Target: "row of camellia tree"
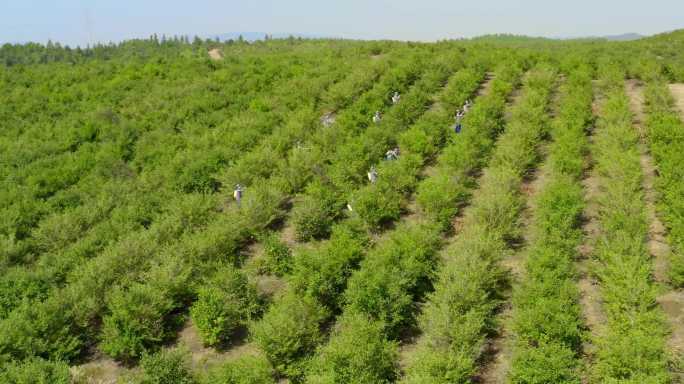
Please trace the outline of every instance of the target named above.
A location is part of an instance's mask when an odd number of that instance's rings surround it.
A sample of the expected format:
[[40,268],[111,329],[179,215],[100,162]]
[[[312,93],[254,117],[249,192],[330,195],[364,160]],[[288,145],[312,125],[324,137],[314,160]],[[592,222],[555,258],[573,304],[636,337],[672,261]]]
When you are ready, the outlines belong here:
[[[66,244],[40,255],[34,268],[9,267],[2,284],[3,324],[0,334],[0,354],[4,360],[23,360],[34,356],[56,359],[74,359],[98,338],[99,321],[109,306],[116,308],[133,303],[130,314],[135,314],[135,304],[146,307],[151,302],[168,302],[168,292],[152,292],[149,288],[126,291],[142,280],[166,281],[171,289],[181,296],[190,288],[173,285],[176,275],[183,276],[196,248],[215,259],[223,257],[221,240],[209,236],[202,238],[189,236],[226,215],[216,210],[218,195],[208,195],[203,192],[187,192],[177,186],[166,184],[174,177],[154,179],[179,165],[169,160],[167,166],[151,161],[149,168],[137,167],[139,173],[130,184],[138,197],[154,196],[145,201],[155,200],[155,213],[148,215],[142,223],[118,227],[119,220],[133,220],[149,213],[148,207],[134,204],[116,205],[108,212],[111,216],[90,228],[81,228],[86,238],[72,244]],[[344,50],[322,56],[318,50],[318,62],[311,66],[291,68],[299,76],[291,76],[280,83],[280,92],[269,97],[265,87],[257,88],[266,91],[262,98],[270,103],[269,111],[254,110],[255,124],[239,119],[223,128],[216,127],[204,133],[193,130],[149,133],[153,136],[196,143],[199,152],[189,158],[204,159],[201,153],[215,147],[206,144],[208,136],[225,133],[227,142],[233,143],[234,129],[259,130],[262,125],[275,125],[294,117],[290,112],[294,106],[306,105],[322,98],[316,96],[349,74],[348,69],[361,62],[370,60],[363,51],[354,46],[345,62],[339,58]],[[130,334],[134,335],[136,330],[161,326],[153,321],[132,320]],[[127,166],[131,167],[145,159],[154,158],[137,151]],[[154,343],[160,343],[167,335],[164,331],[153,336]],[[243,142],[246,148],[262,140],[256,134],[252,140]],[[174,245],[190,239],[184,248],[174,250]],[[245,100],[258,100],[258,92]],[[193,115],[207,116],[195,108]],[[231,71],[227,69],[223,74],[227,80]],[[120,216],[128,211],[134,218]],[[270,137],[262,128],[260,136]],[[359,85],[356,94],[363,92],[363,86]],[[128,342],[134,346],[136,342],[132,337]],[[174,160],[173,150],[167,156]],[[257,225],[268,225],[265,220]],[[139,132],[144,138],[148,132]],[[259,211],[254,204],[252,210]]]
[[418,322],[422,335],[415,350],[410,356],[403,381],[407,383],[436,382],[464,382],[476,374],[485,339],[495,327],[494,318],[505,279],[499,262],[509,251],[511,244],[519,235],[518,219],[522,204],[520,188],[525,175],[538,161],[538,146],[548,131],[547,115],[551,92],[556,80],[556,72],[549,66],[541,64],[526,75],[525,87],[518,103],[512,109],[505,131],[498,140],[488,167],[484,172],[473,197],[472,206],[465,212],[460,231],[454,241],[445,249],[443,264],[436,273],[433,292],[429,295]]
[[583,337],[583,326],[579,303],[579,293],[576,286],[574,262],[578,256],[578,248],[583,239],[581,224],[584,205],[584,194],[581,181],[587,164],[585,160],[588,149],[587,129],[593,120],[592,112],[593,92],[591,78],[593,70],[585,64],[571,70],[561,87],[556,117],[551,126],[552,141],[548,149],[548,156],[543,167],[543,180],[533,202],[531,226],[528,230],[531,240],[525,251],[525,268],[520,282],[514,286],[512,302],[513,313],[510,327],[513,339],[512,358],[509,375],[510,383],[552,382],[557,383],[579,383],[580,360]]
[[601,115],[597,122],[592,150],[601,190],[598,200],[601,240],[596,246],[594,256],[598,263],[595,272],[600,284],[606,321],[605,328],[592,339],[596,347],[596,354],[591,373],[595,380],[602,382],[621,380],[636,382],[669,383],[668,361],[665,351],[666,326],[660,309],[656,304],[656,288],[652,280],[652,264],[646,243],[648,227],[642,182],[643,176],[640,160],[638,132],[633,125],[629,101],[625,91],[624,73],[619,66],[604,64],[599,69],[602,93]]
[[[208,224],[201,232],[197,232],[180,241],[175,251],[181,251],[175,262],[173,285],[168,283],[165,273],[172,264],[168,258],[161,259],[165,262],[154,265],[145,273],[148,278],[130,285],[119,293],[111,295],[104,321],[102,348],[116,358],[135,359],[147,349],[158,346],[161,338],[176,329],[168,317],[175,311],[185,308],[195,294],[194,290],[186,288],[179,291],[176,287],[199,287],[199,300],[191,311],[207,341],[219,341],[229,335],[221,334],[221,327],[236,326],[228,322],[221,321],[221,317],[233,315],[233,319],[247,320],[254,312],[256,303],[249,295],[247,290],[240,292],[242,285],[214,285],[214,283],[235,279],[234,267],[241,263],[239,251],[253,236],[283,215],[283,205],[289,194],[285,178],[277,172],[273,177],[257,179],[254,184],[248,185],[248,193],[239,205],[231,204],[218,219]],[[236,312],[231,314],[215,306],[222,303],[221,297],[232,299],[224,304],[230,309],[234,303]],[[130,293],[140,292],[151,301],[136,301],[136,296]],[[205,282],[199,276],[207,276]],[[212,277],[215,270],[220,271]],[[148,311],[151,305],[154,311]],[[137,311],[131,314],[131,308]]]
[[684,147],[684,125],[676,109],[671,95],[663,78],[650,79],[645,91],[647,115],[646,123],[650,150],[658,170],[658,176],[656,184],[660,199],[658,209],[668,230],[669,238],[672,249],[669,266],[669,280],[672,285],[679,288],[684,287],[684,218],[681,214],[684,210],[681,197],[684,193],[684,162],[684,152],[679,149]]

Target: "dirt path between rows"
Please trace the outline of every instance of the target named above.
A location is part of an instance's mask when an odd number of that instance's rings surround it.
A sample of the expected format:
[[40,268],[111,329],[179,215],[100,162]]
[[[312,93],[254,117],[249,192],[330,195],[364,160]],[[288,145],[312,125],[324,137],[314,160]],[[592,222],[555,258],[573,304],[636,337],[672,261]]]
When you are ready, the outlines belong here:
[[72,382],[76,383],[99,384],[114,384],[118,383],[120,378],[133,373],[132,370],[125,367],[108,357],[96,353],[89,362],[79,365],[70,367],[70,373]]
[[[646,207],[649,222],[648,241],[648,249],[654,260],[654,277],[656,281],[666,288],[668,283],[668,271],[669,265],[668,260],[671,254],[671,249],[666,239],[667,233],[666,228],[658,216],[656,208],[658,197],[654,184],[657,177],[657,172],[652,158],[648,150],[647,139],[644,123],[644,101],[642,85],[635,80],[628,80],[625,85],[630,101],[630,106],[634,116],[634,125],[640,134],[641,140],[640,150],[641,154],[641,161],[644,177],[643,184],[645,192]],[[660,295],[657,300],[666,316],[672,333],[668,341],[668,347],[673,356],[683,357],[684,351],[684,290],[668,290]],[[673,93],[681,108],[684,103],[684,87],[675,87],[679,94]]]
[[[586,166],[585,177],[582,181],[584,193],[585,208],[583,214],[583,220],[582,231],[584,240],[578,250],[579,256],[576,265],[579,276],[577,283],[580,295],[579,301],[585,326],[587,327],[591,337],[586,339],[582,346],[583,357],[585,368],[589,366],[595,354],[595,347],[591,341],[595,339],[604,331],[607,318],[602,309],[603,303],[598,282],[592,274],[594,260],[593,257],[596,244],[600,238],[599,209],[598,198],[600,194],[600,179],[594,165],[590,150],[586,160]],[[593,116],[597,117],[601,114],[600,98],[596,96],[592,105]],[[593,132],[596,127],[592,127],[588,134],[589,146],[593,150]],[[589,383],[586,371],[582,378],[582,383]],[[593,93],[597,93],[596,86]]]
[[684,120],[684,84],[679,83],[677,84],[669,84],[668,86],[671,93],[675,100],[675,104],[680,112],[680,114]]

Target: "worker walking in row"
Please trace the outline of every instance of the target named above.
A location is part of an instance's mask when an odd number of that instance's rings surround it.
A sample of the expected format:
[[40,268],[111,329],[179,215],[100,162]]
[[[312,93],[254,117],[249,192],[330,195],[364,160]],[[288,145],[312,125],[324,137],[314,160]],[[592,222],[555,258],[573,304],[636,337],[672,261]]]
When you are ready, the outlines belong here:
[[240,185],[242,184],[236,184],[235,187],[234,191],[233,196],[239,208],[241,201],[243,194],[243,186]]
[[397,160],[399,155],[399,148],[397,147],[393,148],[395,149],[391,149],[386,152],[385,157],[386,160]]
[[394,93],[391,100],[394,105],[398,104],[401,98],[400,94],[398,92],[394,92]]
[[459,110],[456,115],[455,118],[455,123],[454,130],[456,134],[459,134],[461,132],[462,128],[462,118],[464,117],[465,113],[461,110]]
[[373,165],[367,175],[370,182],[373,184],[377,181],[378,175],[376,170],[374,166]]
[[466,100],[465,104],[464,102],[463,110],[464,114],[469,112],[470,108],[472,104],[471,100]]
[[326,113],[321,119],[322,124],[326,127],[330,127],[335,121],[335,119],[332,113]]
[[373,117],[373,122],[376,124],[380,123],[380,122],[382,119],[380,111],[376,111],[374,116]]

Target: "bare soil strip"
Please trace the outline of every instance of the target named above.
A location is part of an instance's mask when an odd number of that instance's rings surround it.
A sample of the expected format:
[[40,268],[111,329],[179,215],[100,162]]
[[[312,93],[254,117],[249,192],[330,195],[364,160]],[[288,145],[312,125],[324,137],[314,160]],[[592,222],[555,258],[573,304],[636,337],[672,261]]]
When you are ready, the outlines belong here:
[[[582,229],[584,240],[579,249],[579,259],[576,264],[579,275],[577,284],[580,294],[580,304],[585,325],[592,336],[585,341],[582,348],[584,354],[583,359],[588,366],[595,352],[594,345],[590,342],[603,331],[607,320],[602,308],[603,304],[598,283],[592,274],[593,266],[592,256],[601,231],[598,219],[598,197],[600,193],[600,180],[597,172],[594,168],[594,162],[589,153],[587,160],[585,177],[582,182],[584,191],[585,209],[583,215],[583,221]],[[600,114],[600,100],[596,95],[592,107],[593,115],[597,118]],[[593,148],[593,129],[588,134],[590,148]],[[588,379],[585,374],[582,379],[583,383],[589,383]],[[595,88],[595,96],[597,93]]]
[[124,367],[109,357],[103,356],[95,356],[87,363],[70,367],[70,373],[72,378],[72,382],[94,384],[114,384],[118,383],[120,377],[124,377],[131,374],[132,370]]
[[683,119],[684,119],[684,84],[678,83],[680,84],[671,84],[667,87],[669,87],[670,91],[674,98],[678,109]]
[[[654,184],[657,174],[653,159],[648,151],[647,137],[644,125],[644,101],[642,85],[635,80],[630,80],[625,84],[630,101],[630,106],[634,114],[634,125],[641,135],[641,161],[644,177],[644,187],[647,212],[649,220],[648,245],[649,251],[654,260],[654,277],[657,282],[662,283],[665,288],[668,282],[668,260],[670,256],[671,250],[666,238],[667,234],[666,228],[657,214],[656,207],[658,197]],[[672,333],[668,341],[668,346],[673,356],[683,356],[684,352],[684,290],[668,290],[659,296],[657,300],[666,315]],[[670,88],[684,118],[684,85],[671,85]]]

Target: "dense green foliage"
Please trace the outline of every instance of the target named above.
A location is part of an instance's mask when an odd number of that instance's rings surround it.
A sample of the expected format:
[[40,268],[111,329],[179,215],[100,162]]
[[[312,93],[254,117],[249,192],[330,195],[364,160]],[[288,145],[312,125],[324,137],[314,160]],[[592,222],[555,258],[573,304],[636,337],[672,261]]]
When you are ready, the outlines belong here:
[[248,322],[259,310],[259,300],[256,289],[253,285],[249,283],[245,275],[231,266],[222,266],[217,273],[210,278],[207,283],[199,288],[197,299],[190,308],[190,314],[201,335],[205,345],[215,345],[227,342],[238,328],[246,326]]
[[71,382],[68,366],[65,362],[56,362],[48,361],[38,358],[33,358],[20,362],[16,362],[7,364],[0,368],[0,382],[18,384],[67,384]]
[[267,384],[274,383],[274,372],[267,359],[260,357],[246,356],[234,361],[230,361],[212,369],[207,376],[207,377],[201,380],[201,384]]
[[573,71],[562,86],[557,116],[552,125],[551,133],[552,138],[544,168],[544,181],[535,198],[531,229],[533,239],[526,250],[524,279],[514,289],[512,331],[516,342],[508,380],[513,383],[580,383],[579,360],[583,335],[579,303],[579,294],[575,285],[573,264],[582,236],[580,225],[584,205],[582,188],[580,182],[583,175],[588,142],[586,138],[585,131],[592,120],[592,92],[591,75],[586,67],[580,67]]
[[163,350],[151,355],[145,355],[141,360],[140,365],[142,369],[142,373],[137,382],[140,384],[194,384],[195,380],[191,372],[188,353],[182,349],[176,349],[174,350]]
[[671,95],[661,79],[657,79],[646,88],[648,140],[650,144],[650,149],[658,168],[657,188],[660,193],[660,199],[659,210],[668,229],[669,237],[673,250],[671,257],[669,270],[671,283],[679,287],[684,287],[684,214],[684,206],[681,198],[684,194],[684,152],[680,150],[684,145],[684,124],[674,107]]
[[[583,335],[573,268],[583,201],[580,179],[590,150],[602,179],[600,224],[603,232],[595,257],[607,319],[606,333],[595,338],[596,353],[587,370],[596,382],[667,382],[666,329],[657,307],[645,239],[646,227],[636,140],[622,88],[624,73],[647,80],[648,143],[658,169],[659,208],[674,250],[669,269],[674,287],[684,285],[684,253],[682,126],[663,82],[684,79],[681,32],[630,43],[570,42],[503,36],[431,44],[289,39],[249,43],[157,38],[73,49],[53,43],[0,46],[0,381],[16,383],[69,383],[69,367],[101,355],[134,370],[131,377],[141,383],[273,383],[286,378],[294,383],[447,383],[471,381],[479,369],[486,341],[500,325],[495,321],[508,280],[501,262],[521,241],[522,184],[541,159],[540,143],[551,138],[545,163],[546,180],[533,203],[523,280],[513,285],[512,358],[507,380],[518,383],[579,382]],[[206,349],[229,349],[245,342],[251,351],[243,356],[224,355],[205,372],[184,348],[175,348],[180,328],[190,320]],[[598,71],[604,100],[594,145],[588,145],[584,130],[591,120],[591,79]],[[454,114],[468,100],[474,100],[459,134],[453,133]],[[549,107],[556,82],[563,84],[552,125]],[[399,346],[418,333],[417,346],[400,355]],[[240,203],[231,198],[236,183],[245,189]],[[399,148],[398,159],[384,160],[386,150]],[[378,181],[369,183],[366,172],[377,169]],[[209,58],[209,49],[217,49],[223,58]],[[391,102],[394,91],[402,94],[399,103]],[[371,120],[377,110],[382,121]]]
[[546,113],[552,88],[555,82],[555,72],[546,66],[532,70],[526,77],[522,97],[513,109],[505,131],[498,141],[488,168],[485,172],[473,200],[471,209],[467,211],[464,217],[461,231],[454,242],[446,249],[445,261],[437,275],[434,289],[418,321],[424,334],[409,366],[404,383],[465,383],[475,374],[485,335],[494,327],[493,320],[494,311],[499,304],[500,290],[505,280],[499,262],[509,247],[509,242],[519,236],[517,222],[521,208],[520,187],[524,175],[537,161],[537,147],[547,131]]
[[599,219],[603,234],[595,253],[599,264],[596,273],[601,285],[607,324],[607,332],[595,340],[598,349],[593,373],[598,381],[666,383],[670,381],[665,350],[665,339],[666,329],[662,313],[655,305],[657,292],[652,280],[652,266],[646,245],[648,229],[642,184],[643,177],[637,145],[639,141],[638,133],[632,125],[632,115],[623,82],[624,75],[619,68],[609,66],[601,68],[603,84],[604,100],[594,139],[594,155],[602,189]]

